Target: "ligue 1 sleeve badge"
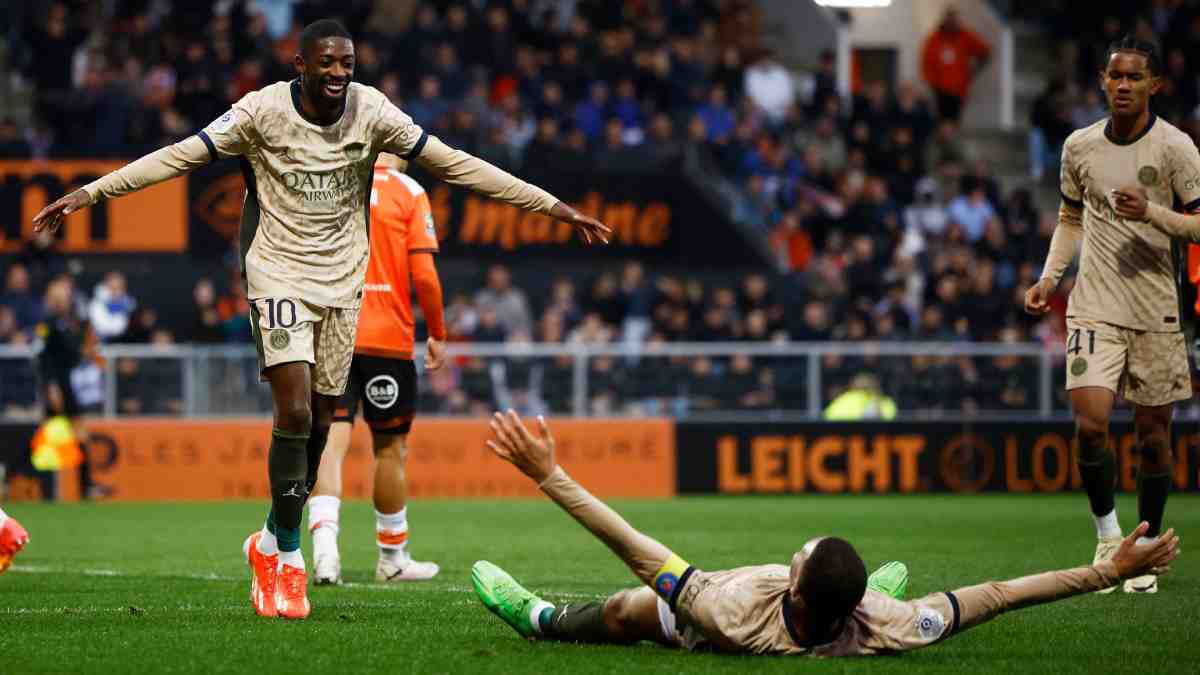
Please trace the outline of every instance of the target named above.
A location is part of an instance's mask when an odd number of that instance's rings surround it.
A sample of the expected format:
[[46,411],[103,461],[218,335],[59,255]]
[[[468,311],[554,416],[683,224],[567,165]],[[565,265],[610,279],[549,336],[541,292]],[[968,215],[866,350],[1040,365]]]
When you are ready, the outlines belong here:
[[233,126],[235,119],[235,112],[231,109],[218,118],[210,125],[209,130],[215,133],[221,133],[226,131]]

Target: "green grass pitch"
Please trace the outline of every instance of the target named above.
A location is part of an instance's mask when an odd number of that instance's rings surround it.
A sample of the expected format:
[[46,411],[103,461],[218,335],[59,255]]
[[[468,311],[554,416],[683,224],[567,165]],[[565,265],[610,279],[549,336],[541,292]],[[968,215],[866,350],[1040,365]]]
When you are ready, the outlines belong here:
[[[484,557],[508,569],[530,588],[552,599],[594,599],[631,584],[634,578],[606,549],[548,501],[427,501],[410,507],[413,553],[442,563],[442,576],[430,583],[383,587],[370,583],[375,555],[370,504],[353,502],[343,506],[341,542],[347,587],[311,589],[312,617],[303,623],[254,617],[239,546],[265,513],[265,504],[249,502],[124,505],[8,505],[8,511],[29,528],[33,542],[0,581],[0,672],[189,673],[266,672],[540,673],[881,672],[1193,672],[1200,654],[1200,564],[1188,535],[1200,532],[1200,497],[1173,495],[1167,518],[1182,534],[1184,554],[1156,596],[1089,596],[1013,613],[939,645],[899,657],[833,660],[691,654],[650,645],[601,647],[526,642],[482,608],[469,588],[470,563]],[[698,567],[712,569],[750,563],[783,562],[810,536],[834,532],[855,542],[870,568],[895,558],[907,562],[911,573],[909,596],[1090,561],[1095,540],[1082,494],[1054,496],[804,496],[769,498],[690,498],[667,501],[617,501],[613,503],[637,526],[658,537]],[[1136,509],[1132,497],[1118,501],[1125,529],[1132,527]]]

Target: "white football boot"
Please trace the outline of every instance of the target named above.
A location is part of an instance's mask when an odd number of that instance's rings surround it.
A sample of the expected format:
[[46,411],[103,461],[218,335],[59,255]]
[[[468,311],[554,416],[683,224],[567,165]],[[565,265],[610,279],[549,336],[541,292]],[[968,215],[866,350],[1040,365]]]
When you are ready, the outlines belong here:
[[383,583],[430,580],[439,574],[440,568],[436,563],[416,561],[409,558],[401,563],[396,562],[387,558],[380,557],[377,563],[375,577],[376,582]]

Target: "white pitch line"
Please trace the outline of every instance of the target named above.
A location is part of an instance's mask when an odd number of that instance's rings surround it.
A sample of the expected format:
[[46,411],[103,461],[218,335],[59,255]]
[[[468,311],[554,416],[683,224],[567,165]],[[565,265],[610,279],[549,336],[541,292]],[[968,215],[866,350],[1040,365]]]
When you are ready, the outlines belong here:
[[[93,577],[128,578],[152,578],[223,582],[245,582],[246,576],[227,576],[214,573],[194,574],[183,573],[173,574],[137,573],[119,570],[98,568],[82,569],[71,569],[31,565],[13,565],[9,571],[30,574],[48,574],[79,575]],[[438,582],[411,582],[387,584],[377,583],[343,582],[338,588],[357,590],[410,593],[415,592],[440,592],[473,593],[473,587],[458,585],[442,585]],[[556,598],[598,599],[606,596],[604,594],[571,592],[544,591],[544,595]]]

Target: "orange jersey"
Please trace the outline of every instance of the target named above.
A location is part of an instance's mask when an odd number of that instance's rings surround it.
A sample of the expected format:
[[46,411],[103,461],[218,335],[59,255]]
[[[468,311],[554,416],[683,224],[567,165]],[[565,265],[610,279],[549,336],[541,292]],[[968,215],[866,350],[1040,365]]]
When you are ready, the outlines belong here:
[[414,327],[410,275],[410,256],[419,253],[436,253],[439,247],[428,198],[422,186],[410,177],[393,169],[377,166],[374,171],[370,210],[370,257],[367,269],[355,348],[356,353],[411,359],[414,345]]

